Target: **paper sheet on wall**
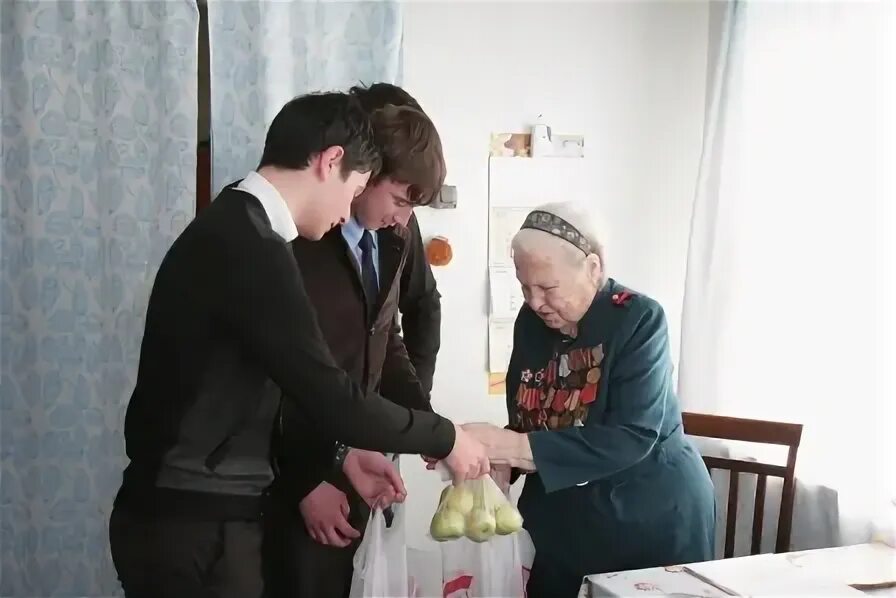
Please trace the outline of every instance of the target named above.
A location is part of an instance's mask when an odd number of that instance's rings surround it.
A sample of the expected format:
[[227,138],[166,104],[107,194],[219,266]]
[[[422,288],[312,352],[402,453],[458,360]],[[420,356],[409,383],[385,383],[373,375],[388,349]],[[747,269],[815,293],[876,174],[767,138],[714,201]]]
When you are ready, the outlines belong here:
[[514,267],[498,266],[489,267],[489,295],[490,315],[494,317],[515,319],[524,301],[521,287],[516,277],[516,273]]
[[531,208],[519,207],[494,207],[490,209],[489,222],[489,266],[513,266],[511,243],[514,236],[518,231],[529,212]]
[[513,318],[499,318],[493,317],[489,319],[489,373],[499,373],[506,372],[512,351],[514,320]]

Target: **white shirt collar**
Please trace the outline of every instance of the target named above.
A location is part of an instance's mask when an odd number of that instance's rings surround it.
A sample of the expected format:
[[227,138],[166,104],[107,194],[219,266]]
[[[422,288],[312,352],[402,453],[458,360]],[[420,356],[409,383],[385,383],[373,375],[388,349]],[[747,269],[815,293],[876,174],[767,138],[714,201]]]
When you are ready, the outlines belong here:
[[294,221],[281,194],[270,182],[257,172],[252,171],[240,182],[237,188],[250,194],[257,198],[261,204],[271,224],[272,230],[286,241],[291,242],[298,237],[298,232]]

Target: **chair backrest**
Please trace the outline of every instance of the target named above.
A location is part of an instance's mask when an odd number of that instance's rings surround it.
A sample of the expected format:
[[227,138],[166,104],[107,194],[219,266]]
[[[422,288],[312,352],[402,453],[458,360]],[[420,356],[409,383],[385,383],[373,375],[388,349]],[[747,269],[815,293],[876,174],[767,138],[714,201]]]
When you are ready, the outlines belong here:
[[683,413],[684,432],[691,436],[788,446],[787,462],[785,466],[733,459],[705,456],[704,461],[709,470],[722,469],[729,471],[728,507],[726,525],[724,558],[732,558],[734,551],[734,541],[737,517],[738,482],[740,473],[748,473],[757,475],[756,495],[754,505],[751,545],[751,555],[760,553],[767,476],[783,477],[783,488],[778,521],[775,553],[787,552],[790,548],[795,487],[795,469],[797,452],[801,439],[803,426],[798,424],[775,422],[692,413]]

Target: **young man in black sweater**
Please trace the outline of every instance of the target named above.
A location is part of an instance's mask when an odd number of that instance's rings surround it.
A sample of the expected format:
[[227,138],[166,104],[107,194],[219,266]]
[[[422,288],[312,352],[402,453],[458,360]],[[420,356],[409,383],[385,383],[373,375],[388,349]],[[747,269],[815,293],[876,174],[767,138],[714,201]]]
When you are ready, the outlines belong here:
[[264,592],[261,559],[262,517],[273,474],[270,461],[271,438],[281,399],[292,401],[332,443],[334,461],[364,500],[402,501],[405,490],[390,461],[377,451],[423,454],[443,460],[458,478],[476,477],[489,471],[484,448],[460,428],[436,414],[401,407],[361,388],[336,365],[324,340],[289,243],[298,236],[315,240],[350,217],[350,204],[381,166],[367,113],[346,93],[304,95],[287,103],[271,124],[258,170],[222,192],[180,235],[162,261],[150,295],[136,385],[125,416],[125,439],[129,463],[111,516],[110,533],[113,559],[127,597],[210,597],[259,598]]
[[[371,114],[375,139],[383,159],[383,167],[353,204],[351,219],[316,243],[297,238],[292,247],[333,357],[363,388],[380,392],[387,399],[410,408],[430,410],[429,391],[418,378],[417,365],[434,364],[435,356],[426,347],[438,347],[439,299],[413,215],[413,207],[430,203],[444,182],[445,167],[440,138],[432,122],[404,90],[386,83],[351,91]],[[328,442],[296,407],[283,403],[282,418],[291,432],[278,435],[276,457],[279,471],[272,495],[272,512],[266,520],[267,557],[271,575],[270,591],[275,598],[348,597],[353,568],[352,561],[370,512],[366,501],[353,490],[339,471],[326,471]],[[428,307],[437,313],[414,313],[410,321],[411,341],[427,340],[427,346],[414,345],[418,361],[413,364],[395,321],[401,303]]]

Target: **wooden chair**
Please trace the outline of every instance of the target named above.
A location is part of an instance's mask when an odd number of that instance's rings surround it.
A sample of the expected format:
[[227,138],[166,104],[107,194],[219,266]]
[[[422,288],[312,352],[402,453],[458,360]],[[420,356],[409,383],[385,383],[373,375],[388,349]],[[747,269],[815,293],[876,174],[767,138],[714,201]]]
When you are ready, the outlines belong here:
[[786,466],[734,459],[704,456],[704,462],[709,470],[720,469],[729,471],[728,505],[726,526],[724,558],[731,558],[734,553],[734,539],[736,526],[739,473],[748,473],[757,475],[751,543],[751,554],[760,554],[767,476],[783,477],[783,489],[778,521],[775,553],[787,552],[790,548],[795,488],[795,464],[803,428],[802,424],[794,424],[691,413],[683,413],[684,432],[691,436],[787,446],[788,453]]

